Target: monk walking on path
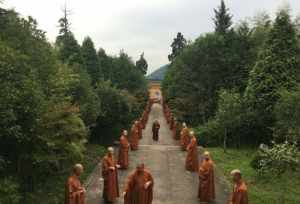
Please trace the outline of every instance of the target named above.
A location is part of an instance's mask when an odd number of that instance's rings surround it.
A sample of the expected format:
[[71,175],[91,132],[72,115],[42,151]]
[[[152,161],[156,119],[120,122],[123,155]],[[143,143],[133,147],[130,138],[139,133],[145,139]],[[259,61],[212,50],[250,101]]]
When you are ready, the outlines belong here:
[[153,199],[153,190],[154,182],[152,176],[149,172],[149,171],[144,168],[144,164],[139,164],[136,168],[136,169],[129,177],[125,188],[124,195],[124,203],[127,204],[151,204]]
[[208,151],[204,152],[204,159],[199,168],[199,185],[198,198],[199,198],[201,202],[213,202],[215,199],[215,191],[214,172],[214,164],[210,157],[210,155]]
[[130,142],[131,150],[136,151],[134,150],[138,150],[139,138],[139,134],[137,124],[138,126],[138,122],[136,120],[135,122],[132,126],[130,136]]
[[127,130],[124,130],[120,138],[119,154],[118,161],[118,165],[120,165],[120,168],[123,169],[127,169],[129,165],[129,157],[128,159],[129,145],[130,147],[127,137],[128,133]]
[[194,172],[198,171],[198,156],[197,141],[193,131],[191,131],[190,134],[191,139],[190,143],[187,148],[186,166],[186,170]]
[[227,204],[248,204],[248,200],[247,187],[245,183],[242,179],[241,173],[240,170],[236,169],[231,172],[231,174],[233,177],[234,185],[232,193],[229,199]]
[[183,127],[180,134],[180,142],[182,149],[183,150],[185,151],[190,142],[189,132],[190,132],[186,124],[187,123],[183,123],[182,125]]
[[158,141],[159,139],[159,133],[160,125],[158,120],[155,120],[155,121],[152,126],[153,139],[154,141]]
[[105,202],[112,203],[116,201],[117,197],[119,197],[118,175],[118,169],[119,165],[117,165],[114,156],[114,150],[111,146],[110,148],[109,146],[107,155],[103,158],[102,165],[102,174],[104,181],[103,198]]
[[64,204],[85,204],[85,197],[86,191],[83,186],[82,186],[80,181],[79,178],[83,171],[83,166],[80,164],[76,164],[73,168],[73,173],[68,179],[65,188],[65,200]]

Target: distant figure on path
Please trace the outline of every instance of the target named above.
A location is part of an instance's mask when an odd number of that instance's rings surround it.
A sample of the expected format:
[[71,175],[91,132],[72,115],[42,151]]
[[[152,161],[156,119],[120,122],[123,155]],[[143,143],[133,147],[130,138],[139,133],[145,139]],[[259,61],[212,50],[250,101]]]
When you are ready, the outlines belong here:
[[159,139],[159,133],[160,125],[158,120],[155,120],[155,121],[152,126],[153,139],[154,141],[158,141]]
[[136,151],[134,150],[138,150],[139,138],[138,125],[137,127],[138,123],[136,120],[135,122],[132,126],[130,136],[130,142],[131,150]]
[[186,170],[194,172],[197,172],[199,167],[198,164],[198,156],[197,141],[193,131],[191,131],[190,134],[191,139],[190,143],[187,147],[186,167]]
[[204,159],[201,164],[199,168],[199,184],[198,197],[200,200],[200,202],[213,202],[215,199],[215,192],[214,173],[214,164],[212,160],[211,161],[210,153],[206,151],[205,153],[204,151]]
[[80,164],[76,164],[73,168],[73,172],[71,176],[68,179],[65,186],[65,200],[64,204],[85,204],[85,196],[86,192],[85,188],[81,185],[81,183],[79,179],[80,176],[83,172],[83,166]]
[[231,172],[231,174],[233,177],[234,185],[233,189],[232,194],[231,194],[227,204],[248,204],[248,200],[247,187],[245,183],[242,179],[241,171],[237,169]]
[[128,134],[127,130],[123,130],[122,134],[120,138],[119,154],[118,161],[118,165],[120,165],[120,168],[123,169],[127,169],[129,165],[129,160],[128,156],[129,148],[130,146],[127,138]]
[[149,171],[145,169],[144,164],[139,164],[136,168],[136,169],[128,178],[124,193],[124,204],[151,204],[153,199],[153,191],[154,181],[152,176]]
[[110,203],[108,202],[112,203],[116,201],[117,197],[119,197],[118,175],[118,171],[119,165],[118,166],[114,157],[114,149],[111,147],[108,148],[108,152],[106,155],[103,159],[102,164],[102,175],[104,180],[103,197],[104,201]]
[[189,132],[190,132],[188,127],[187,127],[186,123],[183,123],[182,126],[183,127],[180,133],[180,142],[182,149],[183,150],[185,151],[190,142]]

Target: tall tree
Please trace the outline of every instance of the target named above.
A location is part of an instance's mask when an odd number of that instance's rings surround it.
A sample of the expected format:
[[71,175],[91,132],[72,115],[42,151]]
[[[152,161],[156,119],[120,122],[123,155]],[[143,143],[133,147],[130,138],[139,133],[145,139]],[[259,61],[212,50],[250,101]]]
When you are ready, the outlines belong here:
[[221,0],[221,5],[216,9],[214,9],[215,15],[215,17],[213,18],[215,25],[215,30],[217,33],[224,34],[228,32],[230,27],[231,27],[232,23],[232,16],[229,12],[229,9],[227,8],[226,7],[224,0]]
[[144,59],[144,54],[143,52],[140,56],[140,58],[137,62],[136,60],[136,66],[138,69],[139,70],[145,75],[147,72],[148,64],[145,58]]
[[181,33],[182,32],[178,32],[176,38],[175,37],[171,45],[172,51],[172,52],[168,57],[169,61],[171,61],[171,62],[180,54],[184,47],[186,47],[187,43],[186,39],[184,37]]

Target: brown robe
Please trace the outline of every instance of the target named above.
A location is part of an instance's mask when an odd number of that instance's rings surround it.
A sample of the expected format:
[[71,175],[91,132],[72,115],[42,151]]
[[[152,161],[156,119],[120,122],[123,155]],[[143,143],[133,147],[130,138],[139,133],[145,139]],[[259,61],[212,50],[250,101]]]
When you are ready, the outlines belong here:
[[[118,177],[118,172],[115,159],[114,160],[114,156],[110,156],[108,153],[103,159],[102,164],[102,175],[104,179],[103,197],[105,201],[110,202],[115,202],[117,197],[119,197]],[[115,167],[115,170],[112,170],[108,168],[111,167]]]
[[214,165],[212,160],[210,159],[204,159],[199,169],[199,185],[198,198],[199,198],[201,202],[210,202],[215,200],[215,192],[214,173]]
[[153,139],[154,141],[158,141],[159,139],[159,134],[160,124],[158,122],[154,122],[152,126]]
[[65,186],[65,200],[64,204],[85,204],[85,193],[82,192],[83,188],[77,175],[73,174],[68,179]]
[[186,170],[195,172],[198,171],[198,154],[197,145],[197,141],[195,137],[192,137],[191,141],[187,148],[188,153],[187,151],[186,164]]
[[247,187],[245,183],[246,182],[241,181],[239,184],[235,184],[233,188],[233,191],[229,199],[228,204],[248,204],[248,200]]
[[118,164],[119,164],[121,169],[127,169],[129,164],[128,151],[129,153],[129,143],[126,136],[124,135],[123,134],[120,138],[119,155],[118,160]]
[[190,142],[189,131],[190,130],[186,127],[185,127],[181,130],[180,137],[180,142],[182,149],[183,150],[185,151]]
[[[151,204],[153,199],[153,189],[154,183],[153,178],[149,171],[145,170],[141,173],[140,173],[136,170],[129,176],[125,189],[126,194],[124,198],[124,204]],[[146,189],[144,187],[145,183],[149,182],[147,181],[151,181],[151,185]]]
[[134,150],[138,150],[139,139],[138,130],[137,126],[134,124],[131,129],[130,140],[130,142],[131,150],[136,151]]

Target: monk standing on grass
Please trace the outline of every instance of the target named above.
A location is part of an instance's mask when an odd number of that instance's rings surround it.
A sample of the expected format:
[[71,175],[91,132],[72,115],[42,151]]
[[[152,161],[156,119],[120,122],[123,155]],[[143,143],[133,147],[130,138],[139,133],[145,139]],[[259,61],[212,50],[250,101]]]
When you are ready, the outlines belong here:
[[128,159],[129,145],[130,147],[127,137],[128,133],[127,130],[124,130],[120,138],[119,154],[118,161],[118,165],[120,165],[120,168],[123,169],[127,169],[129,165],[129,157]]
[[119,197],[118,175],[118,171],[119,165],[118,166],[114,157],[114,149],[111,147],[108,148],[108,152],[106,155],[103,159],[102,164],[102,175],[104,180],[103,197],[104,201],[108,203],[112,203],[116,201],[117,197]]
[[152,126],[153,139],[154,141],[158,141],[159,139],[159,133],[160,125],[158,120],[155,120],[155,121]]
[[227,204],[248,204],[248,200],[247,187],[245,183],[242,179],[241,171],[237,169],[231,172],[232,178],[233,176],[234,185],[233,189],[232,194],[231,194]]
[[189,132],[190,132],[186,124],[187,123],[183,123],[182,125],[183,127],[180,133],[180,142],[182,149],[183,150],[185,151],[187,147],[190,142]]
[[124,203],[127,204],[151,204],[153,199],[153,189],[154,183],[153,178],[149,171],[145,169],[144,164],[139,164],[136,168],[136,169],[128,178],[124,193]]
[[198,156],[197,141],[193,131],[190,132],[190,136],[191,140],[190,143],[187,147],[186,167],[186,170],[194,172],[197,172],[199,167],[198,164]]
[[135,122],[132,126],[130,136],[130,142],[131,150],[136,151],[134,150],[138,150],[139,138],[139,134],[137,125],[137,121],[135,121]]
[[69,177],[65,186],[65,200],[64,204],[85,204],[85,197],[86,191],[84,187],[82,186],[80,181],[79,178],[83,171],[83,166],[80,164],[75,164],[73,168],[73,172],[71,176]]
[[200,202],[213,202],[215,199],[215,192],[214,173],[214,164],[212,160],[211,159],[209,152],[205,151],[203,155],[204,157],[204,159],[201,164],[199,168],[199,186],[198,197],[200,200]]

